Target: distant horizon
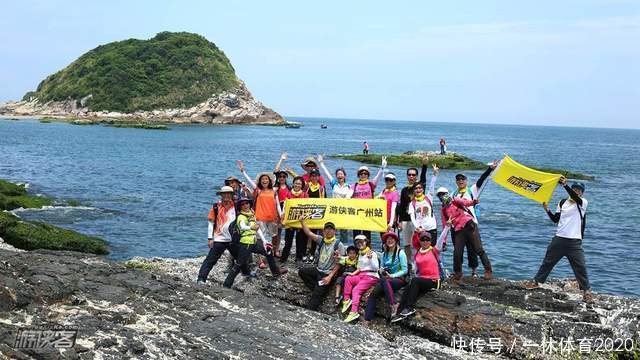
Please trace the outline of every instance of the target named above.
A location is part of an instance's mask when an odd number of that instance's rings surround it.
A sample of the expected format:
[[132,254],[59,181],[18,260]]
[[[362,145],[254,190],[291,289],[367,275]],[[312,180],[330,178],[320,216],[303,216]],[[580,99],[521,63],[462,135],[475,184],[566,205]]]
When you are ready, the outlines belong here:
[[461,121],[440,121],[426,120],[404,119],[385,119],[363,118],[341,117],[328,117],[306,116],[298,116],[282,115],[286,120],[291,119],[300,119],[321,120],[325,119],[330,120],[344,120],[367,121],[410,122],[423,123],[446,124],[451,123],[458,124],[481,125],[513,126],[532,127],[542,127],[565,128],[603,129],[622,130],[640,130],[640,127],[636,128],[614,127],[583,126],[567,125],[536,124],[508,123],[477,122]]

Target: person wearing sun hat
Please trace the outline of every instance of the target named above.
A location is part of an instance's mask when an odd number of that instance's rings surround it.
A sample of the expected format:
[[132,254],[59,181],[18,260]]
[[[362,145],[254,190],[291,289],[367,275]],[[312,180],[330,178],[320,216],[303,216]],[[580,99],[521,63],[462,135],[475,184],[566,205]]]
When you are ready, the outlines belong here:
[[[396,177],[394,173],[390,172],[384,175],[385,187],[380,193],[377,197],[386,200],[387,206],[387,231],[391,231],[395,228],[397,223],[396,218],[396,210],[399,199],[400,196],[396,186]],[[383,235],[381,232],[381,236]]]
[[[353,193],[351,199],[373,199],[375,196],[375,189],[387,165],[387,161],[385,156],[382,156],[381,161],[381,166],[373,179],[370,179],[370,169],[366,166],[360,166],[357,172],[358,181],[352,185]],[[366,230],[354,229],[352,233],[353,238],[360,234],[365,235],[369,240],[371,237],[371,232]]]
[[234,191],[233,200],[236,201],[240,198],[244,196],[249,196],[249,193],[243,183],[236,177],[232,175],[226,178],[224,182],[225,185],[228,186],[232,187]]
[[232,239],[230,226],[236,218],[236,213],[233,199],[234,189],[230,186],[223,186],[217,193],[222,199],[212,206],[208,218],[208,229],[207,234],[209,253],[203,262],[199,271],[197,280],[198,284],[204,284],[211,270],[226,249],[235,259],[236,253],[231,245]]
[[[301,165],[305,172],[302,176],[306,184],[310,182],[311,173],[314,169],[319,171],[318,164],[313,156],[307,156]],[[325,180],[320,174],[318,181],[323,188],[325,187]],[[291,175],[295,175],[295,173]]]
[[380,276],[378,272],[379,268],[378,254],[371,249],[371,240],[362,234],[355,236],[354,244],[359,251],[358,255],[357,270],[345,278],[342,306],[342,311],[344,314],[347,310],[351,309],[344,321],[345,322],[351,322],[355,320],[359,317],[359,309],[361,297],[365,292],[378,283]]
[[543,203],[544,208],[551,221],[558,224],[556,233],[548,247],[543,261],[534,279],[525,285],[530,289],[537,288],[539,283],[544,283],[558,261],[563,257],[567,258],[577,280],[580,288],[583,292],[583,300],[588,303],[594,302],[590,287],[582,242],[586,221],[585,215],[588,203],[587,199],[583,197],[585,184],[577,182],[568,187],[566,178],[562,176],[559,181],[570,197],[561,200],[558,205],[554,214],[550,211],[547,204]]

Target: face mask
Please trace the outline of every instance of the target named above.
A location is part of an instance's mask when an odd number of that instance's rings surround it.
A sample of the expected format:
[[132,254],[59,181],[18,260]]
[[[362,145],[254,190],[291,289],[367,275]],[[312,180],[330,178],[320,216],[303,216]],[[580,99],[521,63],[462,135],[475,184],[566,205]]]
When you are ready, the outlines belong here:
[[446,205],[450,204],[451,202],[451,198],[449,194],[443,194],[438,196],[442,203]]

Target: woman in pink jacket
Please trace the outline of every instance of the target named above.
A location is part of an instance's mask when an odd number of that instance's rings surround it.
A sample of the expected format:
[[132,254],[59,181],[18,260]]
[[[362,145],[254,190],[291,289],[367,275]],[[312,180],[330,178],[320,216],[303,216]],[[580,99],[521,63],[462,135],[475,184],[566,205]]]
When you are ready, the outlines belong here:
[[463,278],[462,267],[462,261],[464,249],[469,243],[473,250],[480,258],[484,268],[484,279],[492,279],[492,270],[491,263],[486,253],[483,248],[477,225],[473,220],[473,216],[467,208],[478,204],[479,199],[470,200],[463,198],[452,198],[446,188],[442,187],[437,190],[437,196],[443,204],[441,210],[443,229],[449,223],[455,232],[454,251],[454,280],[458,281]]

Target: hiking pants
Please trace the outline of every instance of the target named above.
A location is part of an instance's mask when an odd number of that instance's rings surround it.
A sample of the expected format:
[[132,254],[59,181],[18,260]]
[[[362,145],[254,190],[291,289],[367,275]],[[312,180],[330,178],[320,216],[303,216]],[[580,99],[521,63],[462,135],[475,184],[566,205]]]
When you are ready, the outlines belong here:
[[[231,242],[213,242],[213,246],[209,251],[207,256],[203,262],[199,271],[198,280],[205,282],[210,272],[215,265],[223,254],[225,250],[229,251],[233,258],[237,258],[237,253],[233,247]],[[247,272],[244,274],[248,274],[248,270]]]
[[462,230],[455,232],[454,249],[454,272],[458,273],[462,272],[462,261],[464,249],[467,244],[470,244],[473,252],[479,256],[485,270],[486,271],[492,271],[491,264],[487,255],[483,248],[477,225],[471,220],[469,220]]
[[329,274],[318,271],[316,267],[304,267],[299,269],[298,274],[308,288],[312,290],[311,297],[307,306],[309,310],[317,311],[326,295],[332,288],[333,281],[329,284],[320,285],[317,283]]
[[420,295],[421,295],[432,289],[439,289],[440,285],[440,280],[436,280],[423,278],[419,277],[414,277],[404,292],[398,310],[402,310],[407,308],[411,308],[415,307],[415,305]]
[[545,257],[541,265],[537,274],[534,279],[539,283],[544,283],[556,264],[561,258],[566,256],[577,280],[581,290],[586,290],[590,289],[586,266],[585,258],[581,239],[573,239],[556,236],[554,236],[546,251]]
[[374,316],[376,307],[376,302],[380,297],[384,296],[388,304],[392,305],[396,303],[394,293],[406,285],[405,279],[397,278],[381,278],[368,297],[366,306],[364,320],[372,320]]
[[224,282],[223,286],[230,288],[233,284],[236,277],[240,272],[249,273],[249,268],[248,263],[253,253],[265,256],[272,274],[279,275],[279,268],[276,263],[275,258],[273,254],[267,254],[267,253],[261,241],[258,241],[253,244],[247,244],[239,243],[233,244],[237,252],[237,257],[235,263]]
[[351,312],[358,312],[360,303],[361,297],[367,290],[376,285],[380,278],[371,275],[368,273],[361,273],[356,275],[350,275],[346,277],[344,287],[344,299],[352,299]]

